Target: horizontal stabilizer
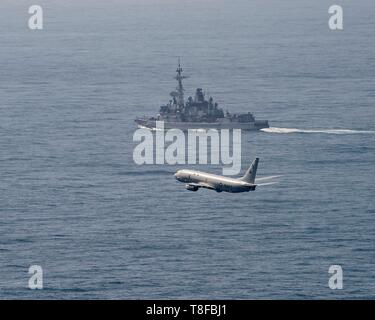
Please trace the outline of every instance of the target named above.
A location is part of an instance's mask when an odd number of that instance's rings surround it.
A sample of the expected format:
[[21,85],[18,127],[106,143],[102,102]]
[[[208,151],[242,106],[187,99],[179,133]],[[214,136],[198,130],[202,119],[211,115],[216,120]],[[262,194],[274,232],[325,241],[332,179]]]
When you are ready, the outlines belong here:
[[257,186],[264,186],[277,184],[280,182],[267,182],[269,183],[265,183],[257,184]]
[[256,182],[261,181],[271,180],[277,178],[282,177],[282,175],[275,175],[273,176],[261,177],[256,179]]

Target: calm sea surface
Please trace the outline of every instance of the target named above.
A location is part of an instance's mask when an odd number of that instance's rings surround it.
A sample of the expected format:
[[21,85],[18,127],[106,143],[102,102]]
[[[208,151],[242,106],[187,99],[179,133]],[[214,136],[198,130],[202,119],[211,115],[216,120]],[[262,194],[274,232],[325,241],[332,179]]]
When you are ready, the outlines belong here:
[[[0,0],[0,298],[105,299],[154,298],[226,298],[230,299],[279,298],[375,298],[375,40],[374,1],[252,1],[246,0],[156,1],[77,1],[37,0],[44,10],[44,30],[31,32],[27,27],[29,1]],[[218,193],[204,190],[195,193],[186,191],[172,176],[175,171],[184,167],[220,173],[221,165],[195,166],[136,166],[133,161],[135,116],[155,115],[175,86],[174,73],[179,55],[189,78],[185,80],[186,94],[192,95],[196,87],[203,87],[225,108],[234,112],[253,112],[258,119],[269,119],[272,128],[265,132],[243,133],[242,165],[244,171],[255,156],[261,157],[258,175],[283,175],[279,184],[258,188],[256,192],[237,194]],[[331,4],[341,4],[344,9],[344,31],[335,32],[328,29],[328,9]],[[33,264],[42,265],[44,273],[44,290],[28,290],[28,267]],[[344,272],[344,289],[334,291],[328,288],[328,267],[335,264],[341,265]]]

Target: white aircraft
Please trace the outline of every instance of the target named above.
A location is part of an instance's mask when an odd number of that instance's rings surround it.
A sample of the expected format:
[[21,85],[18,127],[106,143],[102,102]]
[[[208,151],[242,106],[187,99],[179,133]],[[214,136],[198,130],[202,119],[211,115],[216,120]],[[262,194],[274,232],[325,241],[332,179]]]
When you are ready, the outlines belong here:
[[256,158],[248,169],[243,177],[239,178],[231,178],[199,171],[185,169],[177,171],[174,175],[177,180],[186,184],[186,189],[190,191],[196,191],[200,188],[204,188],[220,192],[224,191],[227,192],[236,193],[254,191],[257,186],[262,185],[268,185],[277,183],[278,182],[258,183],[260,181],[270,180],[281,176],[275,176],[263,177],[255,180],[259,159],[260,158]]

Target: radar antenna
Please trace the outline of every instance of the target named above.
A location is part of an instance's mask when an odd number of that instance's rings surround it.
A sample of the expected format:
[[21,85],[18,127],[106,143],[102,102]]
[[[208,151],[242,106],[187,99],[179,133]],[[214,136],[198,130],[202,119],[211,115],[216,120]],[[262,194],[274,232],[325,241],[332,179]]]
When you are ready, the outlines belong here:
[[177,71],[176,69],[177,74],[174,78],[178,81],[178,85],[176,89],[177,91],[177,95],[179,109],[184,107],[184,90],[182,82],[182,79],[188,78],[187,77],[182,75],[183,70],[181,66],[180,59],[180,57],[178,57],[178,66]]

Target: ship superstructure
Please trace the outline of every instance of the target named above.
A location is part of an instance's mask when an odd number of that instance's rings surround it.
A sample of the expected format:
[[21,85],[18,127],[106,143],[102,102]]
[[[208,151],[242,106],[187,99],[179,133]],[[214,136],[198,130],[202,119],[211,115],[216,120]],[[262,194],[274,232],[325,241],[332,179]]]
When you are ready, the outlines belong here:
[[156,126],[156,121],[164,121],[164,129],[171,129],[175,128],[184,130],[193,129],[208,129],[212,128],[219,129],[230,129],[257,130],[270,127],[267,120],[255,120],[254,116],[250,112],[246,113],[234,113],[224,112],[222,108],[219,108],[218,103],[214,101],[212,97],[206,98],[205,94],[201,88],[197,88],[194,97],[189,97],[185,102],[184,95],[184,89],[182,81],[186,77],[182,75],[183,71],[179,60],[175,78],[178,83],[175,91],[170,92],[171,99],[168,104],[161,106],[158,115],[154,117],[148,117],[138,118],[134,121],[140,126],[154,129]]

